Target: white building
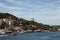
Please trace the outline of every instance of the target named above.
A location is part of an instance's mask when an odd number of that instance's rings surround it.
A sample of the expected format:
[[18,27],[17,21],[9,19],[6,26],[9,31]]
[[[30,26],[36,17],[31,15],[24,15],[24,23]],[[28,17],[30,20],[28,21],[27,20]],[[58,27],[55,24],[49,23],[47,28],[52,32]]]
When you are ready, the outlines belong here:
[[8,24],[8,25],[12,25],[13,21],[13,20],[5,18],[2,20]]
[[34,18],[30,18],[30,21],[34,21]]

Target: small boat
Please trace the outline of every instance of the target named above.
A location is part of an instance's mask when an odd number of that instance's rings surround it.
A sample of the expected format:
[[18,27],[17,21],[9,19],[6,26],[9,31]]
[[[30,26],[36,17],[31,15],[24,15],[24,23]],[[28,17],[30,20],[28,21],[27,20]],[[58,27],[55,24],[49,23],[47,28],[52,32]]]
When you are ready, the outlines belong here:
[[8,36],[5,32],[4,30],[0,30],[0,37],[3,37]]
[[0,30],[0,36],[13,36],[17,35],[17,33],[9,30],[9,31]]
[[0,32],[0,34],[5,34],[5,32]]
[[15,32],[10,31],[6,31],[6,34],[10,36],[14,36],[18,34]]
[[6,31],[5,34],[11,34],[13,32],[11,31]]
[[4,30],[0,30],[0,34],[5,34],[5,31]]

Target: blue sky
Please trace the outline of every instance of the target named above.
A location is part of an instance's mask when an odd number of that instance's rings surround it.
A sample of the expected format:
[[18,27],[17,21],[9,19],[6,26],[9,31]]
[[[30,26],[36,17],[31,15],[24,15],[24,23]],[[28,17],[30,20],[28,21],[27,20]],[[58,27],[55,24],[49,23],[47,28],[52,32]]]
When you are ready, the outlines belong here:
[[60,25],[60,0],[0,0],[0,12],[5,12],[3,13],[7,12],[16,16],[20,18],[24,18],[25,19],[30,20],[30,18],[34,18],[35,20],[36,21],[40,23],[52,25]]

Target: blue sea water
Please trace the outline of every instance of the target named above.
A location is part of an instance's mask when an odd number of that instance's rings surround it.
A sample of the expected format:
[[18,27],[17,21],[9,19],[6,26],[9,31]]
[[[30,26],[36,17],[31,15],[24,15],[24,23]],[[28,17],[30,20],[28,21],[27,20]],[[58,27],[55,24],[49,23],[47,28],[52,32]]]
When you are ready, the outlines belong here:
[[18,35],[12,36],[7,36],[1,37],[0,35],[0,40],[60,40],[60,32],[33,32],[29,33],[18,33]]

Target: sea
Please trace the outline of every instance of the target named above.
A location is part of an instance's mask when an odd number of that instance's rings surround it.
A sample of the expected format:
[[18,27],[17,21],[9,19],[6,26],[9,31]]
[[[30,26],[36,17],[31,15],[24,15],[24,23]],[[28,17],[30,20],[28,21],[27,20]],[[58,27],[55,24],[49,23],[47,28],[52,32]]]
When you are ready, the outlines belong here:
[[0,40],[60,40],[60,32],[27,32],[29,33],[25,32],[27,33],[17,33],[17,35],[11,36],[4,36],[0,35]]

